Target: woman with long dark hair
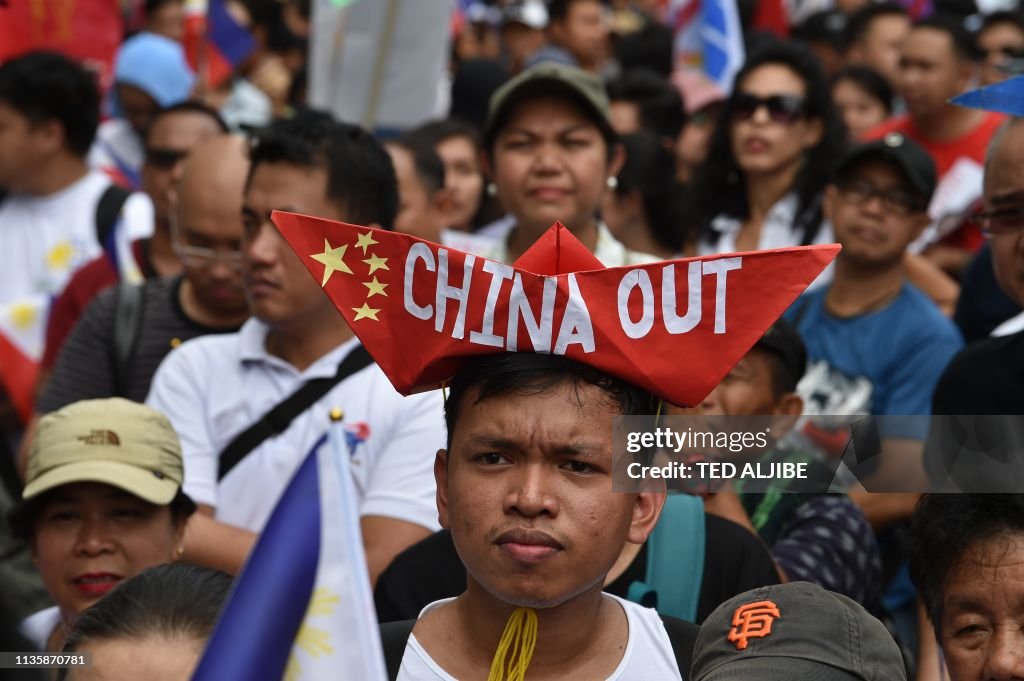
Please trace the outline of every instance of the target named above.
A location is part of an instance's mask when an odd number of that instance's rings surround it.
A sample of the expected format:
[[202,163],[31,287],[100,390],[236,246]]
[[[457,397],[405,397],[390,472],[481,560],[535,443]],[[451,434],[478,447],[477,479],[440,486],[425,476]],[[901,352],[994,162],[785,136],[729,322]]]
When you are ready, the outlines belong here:
[[799,45],[771,41],[754,50],[736,77],[734,86],[712,138],[709,156],[695,178],[692,204],[701,234],[698,249],[701,254],[766,249],[833,241],[830,228],[822,222],[821,195],[845,146],[846,131],[833,106],[826,76],[814,55]]

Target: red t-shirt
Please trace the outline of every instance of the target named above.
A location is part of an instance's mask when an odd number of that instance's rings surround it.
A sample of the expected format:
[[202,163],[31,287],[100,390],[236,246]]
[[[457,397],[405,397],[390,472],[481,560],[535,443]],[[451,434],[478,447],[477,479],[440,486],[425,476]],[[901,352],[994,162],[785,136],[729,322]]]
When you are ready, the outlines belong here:
[[[62,293],[54,300],[47,323],[45,350],[40,366],[45,370],[50,370],[54,367],[61,348],[85,309],[95,296],[105,289],[118,283],[120,277],[110,258],[104,253],[80,268],[74,273]],[[132,252],[142,274],[147,279],[155,276],[155,271],[148,255],[148,239],[141,239],[132,243]]]
[[[872,129],[863,136],[866,141],[879,139],[891,132],[898,132],[915,141],[928,152],[936,166],[939,182],[958,160],[964,158],[970,159],[983,166],[990,140],[1007,117],[1003,114],[986,112],[979,124],[966,134],[954,140],[942,141],[929,140],[908,115],[904,115],[895,117]],[[972,225],[966,225],[943,238],[942,243],[974,252],[979,249],[984,240],[979,230]]]

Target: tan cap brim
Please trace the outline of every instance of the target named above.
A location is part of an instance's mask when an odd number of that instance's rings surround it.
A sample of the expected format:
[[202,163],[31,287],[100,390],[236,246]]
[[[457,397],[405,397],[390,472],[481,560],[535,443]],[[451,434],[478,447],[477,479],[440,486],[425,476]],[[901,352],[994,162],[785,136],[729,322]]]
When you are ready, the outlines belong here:
[[44,473],[26,485],[23,492],[23,499],[27,500],[47,491],[63,485],[80,482],[95,482],[107,484],[119,488],[153,504],[160,505],[169,504],[179,490],[179,483],[156,472],[120,462],[100,460],[71,463],[56,467]]

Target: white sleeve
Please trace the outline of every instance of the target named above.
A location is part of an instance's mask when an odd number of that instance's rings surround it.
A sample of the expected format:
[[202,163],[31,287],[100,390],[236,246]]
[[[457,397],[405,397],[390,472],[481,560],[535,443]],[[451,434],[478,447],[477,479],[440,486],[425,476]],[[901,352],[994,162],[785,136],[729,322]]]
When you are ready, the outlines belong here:
[[140,192],[133,192],[124,203],[122,214],[127,236],[130,241],[151,236],[154,230],[154,211],[152,203],[148,196]]
[[445,446],[445,432],[441,391],[431,391],[406,397],[394,393],[394,397],[388,400],[390,429],[386,439],[380,442],[362,501],[359,515],[390,517],[419,525],[433,531],[440,529],[437,517],[436,494],[433,467],[436,451]]
[[218,454],[209,431],[207,420],[205,381],[215,374],[204,370],[202,348],[193,341],[171,351],[161,363],[154,377],[146,403],[167,416],[178,435],[181,445],[184,464],[184,476],[183,491],[198,504],[204,504],[215,508],[217,504],[217,480]]

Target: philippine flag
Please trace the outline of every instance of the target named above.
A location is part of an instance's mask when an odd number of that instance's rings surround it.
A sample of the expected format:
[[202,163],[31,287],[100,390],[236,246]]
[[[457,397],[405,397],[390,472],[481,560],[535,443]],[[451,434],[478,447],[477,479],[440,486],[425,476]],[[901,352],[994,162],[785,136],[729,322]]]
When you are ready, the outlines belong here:
[[345,428],[339,419],[307,456],[278,503],[236,583],[193,676],[193,681],[221,681],[225,679],[284,679],[288,681],[333,681],[341,677],[369,681],[385,681],[387,677],[360,529],[359,518],[349,467]]

